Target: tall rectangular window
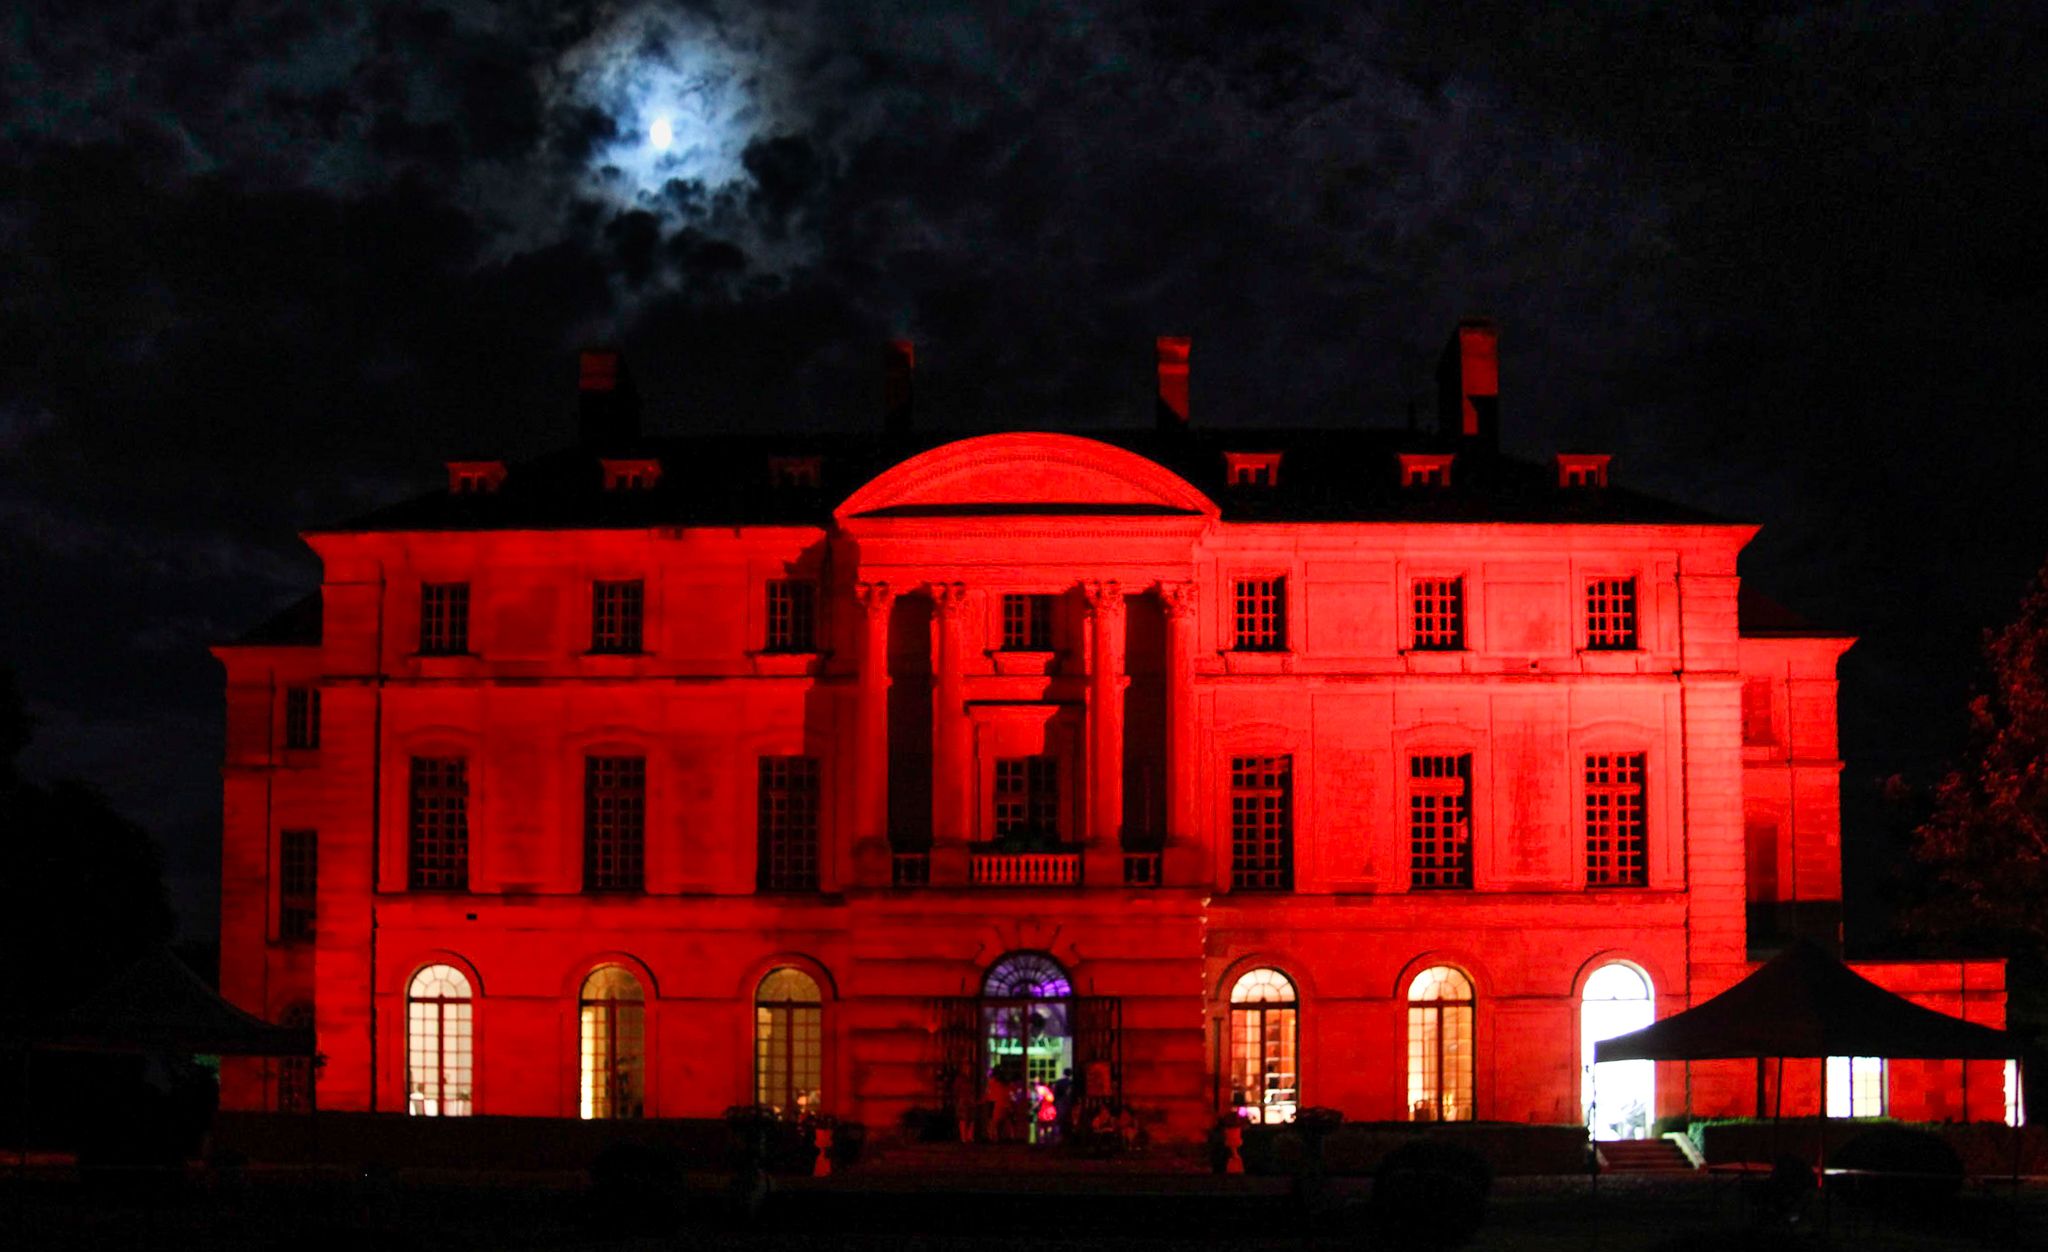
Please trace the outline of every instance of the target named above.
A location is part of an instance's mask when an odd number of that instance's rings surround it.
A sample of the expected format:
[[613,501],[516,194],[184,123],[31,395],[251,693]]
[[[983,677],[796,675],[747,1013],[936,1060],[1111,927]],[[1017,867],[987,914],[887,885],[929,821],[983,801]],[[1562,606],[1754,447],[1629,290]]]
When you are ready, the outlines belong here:
[[816,650],[816,589],[813,583],[800,580],[771,580],[767,586],[767,621],[766,646],[769,651],[806,652]]
[[815,890],[818,886],[820,773],[817,759],[803,756],[770,756],[759,759],[758,884],[762,890],[785,891]]
[[1886,1066],[1883,1058],[1834,1056],[1826,1058],[1827,1106],[1826,1115],[1830,1118],[1882,1117],[1887,1113]]
[[1774,706],[1773,681],[1769,678],[1746,678],[1742,686],[1741,705],[1743,741],[1745,745],[1769,746],[1775,743]]
[[320,741],[320,690],[312,687],[291,687],[286,690],[285,721],[285,748],[292,750],[318,749]]
[[645,759],[640,757],[586,756],[585,803],[584,888],[588,891],[636,891],[644,886],[645,812]]
[[1239,651],[1278,651],[1286,649],[1285,578],[1268,578],[1240,578],[1233,581],[1233,648]]
[[1037,837],[1056,840],[1060,834],[1058,761],[1053,756],[1036,756],[998,759],[995,764],[994,832],[997,839],[1017,839]]
[[1231,883],[1234,890],[1290,890],[1292,883],[1291,756],[1232,757],[1231,762]]
[[639,653],[642,649],[644,586],[643,580],[597,580],[592,585],[592,624],[591,651],[606,653]]
[[1472,886],[1470,820],[1471,756],[1467,755],[1411,755],[1409,784],[1411,885],[1414,889],[1467,888]]
[[1634,650],[1637,646],[1637,612],[1636,579],[1632,578],[1594,578],[1587,583],[1587,646],[1589,650]]
[[1412,584],[1412,608],[1413,648],[1417,650],[1456,651],[1464,649],[1462,578],[1416,578]]
[[1005,594],[1002,598],[1002,646],[1004,650],[1021,651],[1049,651],[1052,647],[1053,596],[1040,594]]
[[462,654],[468,652],[469,584],[465,582],[423,584],[421,588],[419,652],[423,654],[434,655]]
[[317,879],[317,838],[315,830],[293,829],[280,832],[278,877],[279,903],[278,938],[285,942],[302,942],[312,938],[316,913]]
[[1605,753],[1586,756],[1585,790],[1586,878],[1588,887],[1641,886],[1647,883],[1647,848],[1643,754]]
[[408,882],[411,888],[421,890],[466,890],[468,882],[467,761],[460,757],[413,757],[410,761]]

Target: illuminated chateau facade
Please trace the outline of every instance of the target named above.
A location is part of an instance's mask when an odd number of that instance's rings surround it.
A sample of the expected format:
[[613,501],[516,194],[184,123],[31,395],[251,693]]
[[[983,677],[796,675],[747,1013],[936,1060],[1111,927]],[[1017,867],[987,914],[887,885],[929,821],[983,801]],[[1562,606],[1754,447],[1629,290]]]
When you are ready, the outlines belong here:
[[[1589,1120],[1601,1137],[1643,1134],[1656,1114],[1748,1114],[1760,1095],[1748,1063],[1607,1067],[1589,1082],[1589,1042],[1705,1000],[1791,934],[1836,941],[1841,890],[1835,664],[1851,639],[1806,627],[1742,591],[1737,558],[1756,530],[1627,491],[1597,454],[1531,464],[1498,453],[1494,328],[1461,323],[1443,359],[1439,432],[1223,430],[1188,423],[1187,341],[1161,339],[1154,427],[952,438],[910,422],[910,347],[892,344],[885,428],[869,436],[642,438],[617,357],[585,354],[579,445],[530,463],[454,462],[447,491],[305,536],[325,565],[319,595],[218,654],[227,669],[222,991],[254,1013],[314,1023],[322,1065],[229,1062],[227,1105],[458,1115],[702,1117],[754,1101],[892,1125],[906,1109],[972,1102],[990,1073],[1075,1074],[1087,1101],[1123,1100],[1168,1137],[1196,1137],[1224,1110],[1276,1121],[1314,1104],[1360,1119]],[[1999,1066],[1842,1060],[1833,1089],[1859,1112],[1991,1120],[2004,1112]],[[1859,972],[1932,1008],[2003,1025],[2001,963],[1859,965]],[[1819,1064],[1791,1063],[1785,1110],[1812,1106]]]

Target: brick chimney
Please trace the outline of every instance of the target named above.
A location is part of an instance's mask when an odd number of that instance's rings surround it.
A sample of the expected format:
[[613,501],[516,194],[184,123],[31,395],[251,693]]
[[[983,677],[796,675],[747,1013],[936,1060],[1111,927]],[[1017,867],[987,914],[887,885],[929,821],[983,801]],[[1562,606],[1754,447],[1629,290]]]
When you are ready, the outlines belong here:
[[1498,327],[1490,318],[1470,317],[1459,320],[1438,365],[1438,429],[1441,434],[1456,436],[1462,442],[1491,452],[1499,446]]
[[578,438],[581,445],[596,450],[613,450],[633,444],[638,439],[638,398],[622,354],[611,348],[593,348],[582,351],[579,358]]
[[1157,395],[1156,420],[1161,430],[1185,430],[1189,422],[1189,363],[1191,338],[1183,336],[1160,336],[1156,340]]
[[913,340],[895,339],[884,344],[883,429],[888,434],[903,434],[913,429],[914,419],[915,348]]

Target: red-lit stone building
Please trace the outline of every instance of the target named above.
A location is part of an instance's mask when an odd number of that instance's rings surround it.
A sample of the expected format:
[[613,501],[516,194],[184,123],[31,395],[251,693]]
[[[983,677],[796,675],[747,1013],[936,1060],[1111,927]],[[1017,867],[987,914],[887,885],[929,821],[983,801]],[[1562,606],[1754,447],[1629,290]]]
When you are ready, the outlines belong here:
[[[1851,638],[1806,627],[1742,591],[1737,559],[1756,529],[1628,491],[1596,454],[1531,464],[1498,453],[1493,327],[1462,323],[1444,356],[1440,431],[1221,429],[1188,422],[1187,341],[1160,340],[1158,421],[1111,431],[950,436],[909,420],[909,345],[892,346],[886,417],[873,434],[643,438],[616,357],[586,354],[578,445],[530,463],[454,462],[447,490],[305,536],[325,565],[319,594],[219,655],[227,670],[222,989],[252,1012],[316,1025],[320,1108],[423,1114],[701,1117],[754,1100],[894,1125],[903,1109],[972,1102],[990,1070],[1075,1071],[1088,1099],[1122,1099],[1167,1135],[1194,1136],[1230,1107],[1272,1120],[1320,1104],[1362,1119],[1584,1120],[1587,1043],[1716,994],[1789,934],[1836,940],[1841,889],[1835,665]],[[1994,1120],[2005,1112],[2001,1067],[1840,1060],[1833,1087],[1848,1111]],[[1749,1064],[1601,1067],[1599,1134],[1642,1133],[1652,1113],[1747,1114],[1758,1096]],[[1861,966],[1867,975],[1932,1007],[2002,1026],[2000,963]],[[312,1096],[304,1066],[248,1063],[224,1075],[230,1107],[302,1107]],[[1792,1063],[1786,1111],[1814,1101],[1820,1064]]]

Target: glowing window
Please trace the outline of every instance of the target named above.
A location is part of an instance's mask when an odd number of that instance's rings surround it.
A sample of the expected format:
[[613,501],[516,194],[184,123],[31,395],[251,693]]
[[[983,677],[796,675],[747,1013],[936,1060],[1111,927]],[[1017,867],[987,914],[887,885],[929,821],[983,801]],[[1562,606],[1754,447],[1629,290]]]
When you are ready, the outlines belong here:
[[1233,648],[1238,651],[1277,651],[1286,649],[1285,580],[1277,577],[1235,579],[1233,585]]
[[[305,1056],[279,1057],[275,1063],[275,1107],[277,1112],[312,1112],[315,1106],[312,1058]],[[288,1006],[279,1017],[279,1024],[289,1028],[310,1030],[314,1024],[313,1005],[302,1001]]]
[[822,1081],[822,1006],[818,983],[801,970],[787,967],[774,970],[763,979],[756,993],[755,1085],[757,1103],[791,1115],[820,1109]]
[[1287,976],[1272,968],[1250,970],[1232,985],[1229,1033],[1230,1045],[1230,1107],[1250,1122],[1266,1124],[1292,1122],[1300,1104],[1298,1006],[1295,988]]
[[757,879],[760,889],[779,891],[810,891],[818,887],[820,773],[818,759],[804,756],[764,756],[759,761],[758,865]]
[[2025,1119],[2020,1068],[2016,1060],[2004,1061],[2004,1120],[2007,1125],[2020,1126],[2025,1124]]
[[815,649],[816,588],[812,582],[797,580],[771,580],[767,586],[767,619],[766,646],[769,651],[808,652]]
[[1465,647],[1463,631],[1464,609],[1461,578],[1415,578],[1411,586],[1413,648],[1417,650],[1458,651]]
[[637,580],[597,580],[592,583],[592,626],[591,651],[609,653],[637,653],[642,650],[643,632],[644,581]]
[[586,756],[584,888],[591,891],[630,891],[642,889],[644,882],[645,817],[645,760],[641,757]]
[[637,979],[627,970],[614,964],[593,969],[584,982],[579,997],[580,1023],[579,1114],[584,1119],[640,1118],[644,1112],[644,993]]
[[466,890],[468,882],[467,867],[467,761],[460,757],[412,757],[410,764],[408,835],[408,883],[415,890]]
[[1292,884],[1291,756],[1233,757],[1231,758],[1231,882],[1233,890],[1289,890]]
[[1473,990],[1467,977],[1455,968],[1439,966],[1424,970],[1412,981],[1408,994],[1408,1104],[1411,1121],[1466,1121],[1474,1118],[1473,1081]]
[[469,583],[464,582],[451,583],[430,583],[421,585],[419,653],[426,655],[459,655],[468,652]]
[[1886,1062],[1880,1057],[1830,1057],[1826,1059],[1827,1116],[1831,1118],[1883,1117],[1886,1110]]
[[317,886],[317,833],[307,828],[280,831],[278,874],[277,878],[279,895],[278,938],[284,942],[305,942],[313,937],[316,912]]
[[290,750],[313,750],[320,746],[320,690],[312,687],[291,687],[286,690],[285,747]]
[[994,999],[1060,999],[1072,996],[1071,984],[1067,974],[1059,964],[1043,954],[1024,952],[1006,956],[991,967],[984,979],[983,996]]
[[472,1077],[472,994],[469,980],[453,966],[433,965],[416,973],[408,989],[408,1114],[422,1116],[466,1116],[473,1112],[474,1096]]
[[1470,820],[1471,755],[1411,755],[1409,791],[1410,823],[1410,884],[1414,889],[1464,888],[1472,886]]
[[1585,794],[1586,880],[1589,887],[1644,886],[1647,881],[1647,841],[1645,811],[1645,756],[1640,753],[1600,753],[1586,756]]
[[1053,596],[1040,594],[1005,594],[1002,598],[1002,648],[1011,651],[1049,651],[1052,647]]
[[1587,649],[1592,650],[1634,650],[1637,645],[1637,609],[1636,582],[1634,578],[1599,578],[1587,582]]

